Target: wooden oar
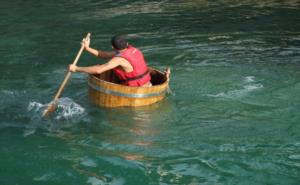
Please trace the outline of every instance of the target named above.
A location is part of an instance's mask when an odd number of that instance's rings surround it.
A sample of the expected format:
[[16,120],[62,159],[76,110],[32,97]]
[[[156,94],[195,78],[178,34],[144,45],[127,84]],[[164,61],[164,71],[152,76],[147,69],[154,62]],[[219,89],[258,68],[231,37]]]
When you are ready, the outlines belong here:
[[[48,105],[47,109],[44,110],[42,117],[46,117],[52,112],[54,112],[57,106],[57,101],[61,94],[71,75],[71,73],[69,70],[65,77],[61,85],[60,86],[60,87],[55,96],[53,102],[49,105]],[[73,63],[75,65],[76,65],[83,51],[84,47],[83,43]],[[88,33],[86,37],[85,38],[85,39],[89,39],[90,37],[90,33]]]

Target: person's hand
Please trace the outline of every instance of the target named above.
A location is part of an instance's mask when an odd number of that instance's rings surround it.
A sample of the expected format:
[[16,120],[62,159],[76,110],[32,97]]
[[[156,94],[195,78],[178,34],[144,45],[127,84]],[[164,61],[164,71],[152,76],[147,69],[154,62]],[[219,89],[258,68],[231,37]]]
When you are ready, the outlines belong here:
[[166,67],[165,74],[168,79],[170,78],[171,71],[169,67],[167,69]]
[[90,38],[86,38],[82,40],[82,45],[83,45],[85,49],[89,48],[90,44]]
[[69,67],[69,71],[72,72],[76,72],[77,66],[73,64],[70,64]]

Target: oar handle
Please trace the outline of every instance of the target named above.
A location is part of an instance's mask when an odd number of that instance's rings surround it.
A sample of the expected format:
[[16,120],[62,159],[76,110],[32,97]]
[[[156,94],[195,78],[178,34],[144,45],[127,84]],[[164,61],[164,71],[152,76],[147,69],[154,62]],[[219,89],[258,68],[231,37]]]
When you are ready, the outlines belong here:
[[[44,110],[42,117],[47,117],[50,113],[55,111],[56,107],[56,102],[60,96],[71,75],[71,73],[69,70],[65,77],[61,85],[54,98],[54,102],[49,105],[48,105],[47,109]],[[73,62],[74,65],[76,65],[83,51],[84,47],[83,43],[74,61]],[[85,38],[85,39],[89,39],[90,35],[90,33],[88,33],[86,37]]]
[[[56,101],[60,96],[63,90],[69,79],[71,75],[71,73],[69,70],[65,77],[61,85],[54,98],[54,101]],[[76,65],[84,49],[84,46],[83,43],[74,61],[73,62],[74,65]],[[91,34],[89,32],[86,37],[85,38],[85,39],[89,39]]]
[[69,79],[71,75],[71,74],[70,70],[66,75],[64,79],[64,80],[60,86],[60,87],[56,94],[54,98],[54,101],[56,101],[60,96],[63,90]]
[[[84,48],[84,47],[83,43],[73,63],[75,65],[76,65]],[[92,34],[88,33],[85,38],[84,40],[90,39],[90,35]]]

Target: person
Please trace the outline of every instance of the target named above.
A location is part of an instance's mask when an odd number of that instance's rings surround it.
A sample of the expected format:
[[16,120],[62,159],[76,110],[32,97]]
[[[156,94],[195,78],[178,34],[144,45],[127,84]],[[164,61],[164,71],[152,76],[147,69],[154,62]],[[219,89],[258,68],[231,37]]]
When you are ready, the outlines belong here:
[[114,51],[110,52],[103,51],[94,49],[90,47],[90,39],[84,39],[82,43],[84,47],[84,49],[93,55],[102,58],[107,59],[111,59],[106,63],[101,65],[97,65],[85,67],[80,67],[73,64],[69,65],[69,71],[74,72],[81,72],[91,74],[100,74],[104,72],[109,70],[113,70],[118,77],[121,84],[129,86],[148,87],[152,86],[151,81],[150,83],[151,78],[146,62],[142,53],[139,49],[131,45],[129,45],[127,41],[121,36],[116,36],[112,37],[111,41],[112,47]]

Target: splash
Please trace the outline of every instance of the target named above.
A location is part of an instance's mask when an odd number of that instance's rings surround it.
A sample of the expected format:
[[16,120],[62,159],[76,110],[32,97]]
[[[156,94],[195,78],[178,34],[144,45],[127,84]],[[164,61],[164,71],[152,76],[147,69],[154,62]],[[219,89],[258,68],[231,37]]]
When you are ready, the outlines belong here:
[[[56,102],[57,104],[57,108],[55,112],[54,112],[52,116],[53,116],[55,120],[75,120],[79,118],[84,115],[85,115],[85,109],[78,104],[73,101],[72,99],[68,98],[61,98]],[[33,114],[33,118],[41,118],[43,112],[48,106],[49,105],[53,103],[53,102],[48,103],[50,104],[44,104],[37,102],[30,102],[27,109],[29,110],[27,111]]]
[[56,119],[60,120],[61,119],[71,119],[78,116],[83,115],[85,113],[85,109],[78,104],[73,101],[72,99],[68,98],[62,98],[58,100],[58,105],[57,109],[58,113],[56,117]]
[[46,108],[47,105],[44,105],[40,103],[36,102],[30,102],[27,109],[29,111],[38,112],[42,109]]

